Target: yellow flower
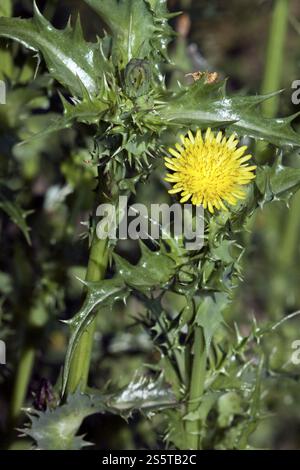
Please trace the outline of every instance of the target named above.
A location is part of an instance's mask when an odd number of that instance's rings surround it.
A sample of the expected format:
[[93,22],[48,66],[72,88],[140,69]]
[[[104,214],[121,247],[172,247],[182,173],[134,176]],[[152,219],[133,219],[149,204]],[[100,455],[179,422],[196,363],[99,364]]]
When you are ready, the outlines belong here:
[[200,130],[197,130],[195,137],[190,130],[187,137],[181,136],[182,145],[176,144],[176,150],[170,147],[169,152],[173,158],[166,157],[165,166],[173,171],[166,176],[165,180],[173,184],[173,188],[169,190],[169,194],[181,193],[181,204],[191,199],[193,205],[202,205],[214,214],[214,208],[227,210],[224,201],[232,205],[237,204],[238,200],[245,199],[246,193],[243,187],[256,177],[253,171],[257,166],[249,166],[246,162],[251,159],[251,154],[244,155],[247,149],[246,145],[237,149],[238,141],[234,133],[227,139],[220,130],[216,136],[209,127],[203,137]]

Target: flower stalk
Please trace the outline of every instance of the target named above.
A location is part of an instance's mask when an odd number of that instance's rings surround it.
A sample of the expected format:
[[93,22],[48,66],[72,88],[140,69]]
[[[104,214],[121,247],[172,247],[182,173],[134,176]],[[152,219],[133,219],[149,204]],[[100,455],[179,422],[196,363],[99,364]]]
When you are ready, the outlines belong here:
[[33,344],[29,344],[24,347],[20,361],[19,361],[14,384],[10,412],[10,424],[12,428],[14,427],[17,422],[19,416],[25,400],[28,388],[29,383],[31,376],[34,363],[35,355],[35,347]]
[[[288,22],[289,4],[290,0],[276,0],[272,18],[266,56],[266,64],[263,82],[262,85],[262,94],[265,94],[276,91],[280,88],[283,68],[283,55]],[[265,116],[270,118],[275,116],[278,110],[279,104],[279,95],[277,95],[272,98],[263,102],[262,105],[262,110]]]
[[[67,393],[74,393],[78,388],[84,390],[87,384],[91,358],[94,335],[97,322],[96,317],[90,324],[87,329],[83,332],[73,356],[70,367],[67,385],[66,389]],[[86,281],[91,282],[97,282],[104,278],[106,272],[108,261],[108,245],[107,240],[98,239],[97,235],[95,230],[93,237],[90,253],[86,277]]]
[[190,387],[187,408],[187,415],[189,418],[186,423],[186,439],[187,449],[192,450],[201,450],[201,439],[200,435],[201,429],[201,421],[193,418],[196,417],[191,414],[196,414],[199,407],[204,390],[207,358],[204,337],[202,328],[197,325],[194,329],[194,337],[193,354],[191,375],[190,382]]

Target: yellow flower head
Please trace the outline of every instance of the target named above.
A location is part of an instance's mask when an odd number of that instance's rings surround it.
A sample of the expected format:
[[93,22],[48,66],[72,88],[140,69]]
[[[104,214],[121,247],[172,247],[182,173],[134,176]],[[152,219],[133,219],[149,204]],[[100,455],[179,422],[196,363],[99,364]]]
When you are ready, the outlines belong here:
[[216,137],[209,127],[203,136],[199,129],[194,136],[190,130],[187,137],[181,136],[182,145],[176,144],[176,150],[170,147],[169,152],[173,158],[166,157],[165,166],[173,171],[166,176],[165,180],[173,184],[173,188],[169,190],[169,194],[181,193],[181,204],[191,199],[192,204],[198,205],[202,204],[204,208],[214,214],[214,208],[227,210],[223,200],[232,205],[245,198],[246,193],[242,186],[246,185],[256,176],[253,172],[257,166],[249,166],[246,162],[251,159],[251,154],[244,155],[247,149],[246,145],[237,149],[238,141],[234,133],[227,139],[220,130]]

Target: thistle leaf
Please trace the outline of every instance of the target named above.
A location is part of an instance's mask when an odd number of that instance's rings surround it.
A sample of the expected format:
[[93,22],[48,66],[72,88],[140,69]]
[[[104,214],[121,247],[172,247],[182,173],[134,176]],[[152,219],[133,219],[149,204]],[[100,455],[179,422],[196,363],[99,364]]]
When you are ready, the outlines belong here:
[[31,244],[30,235],[30,230],[26,222],[26,218],[30,212],[24,211],[15,199],[14,193],[8,188],[0,183],[0,207],[10,218],[15,225],[17,225],[22,232],[28,244]]
[[138,291],[144,294],[152,290],[156,287],[163,287],[172,277],[175,271],[176,264],[166,251],[162,247],[160,251],[154,252],[147,248],[145,244],[140,243],[142,255],[137,266],[133,265],[114,253],[114,258],[116,265],[117,276],[115,278],[93,283],[86,283],[88,293],[85,301],[81,309],[68,323],[71,329],[71,334],[66,355],[63,377],[63,392],[67,383],[70,363],[79,340],[86,329],[94,317],[96,308],[112,308],[115,302],[122,300],[124,301],[131,291]]
[[73,30],[68,24],[65,30],[58,30],[51,25],[41,14],[35,3],[34,6],[34,17],[28,20],[16,18],[0,18],[0,36],[16,40],[21,43],[26,47],[43,55],[51,75],[62,84],[73,94],[77,96],[82,96],[82,83],[90,94],[97,94],[99,87],[101,73],[108,70],[109,66],[104,56],[100,42],[96,43],[88,43],[84,39],[79,20]]
[[139,291],[146,292],[158,286],[162,288],[165,284],[169,282],[175,272],[175,262],[165,253],[163,249],[155,252],[151,251],[144,243],[140,243],[142,254],[141,258],[138,264],[134,266],[123,258],[115,254],[113,255],[116,263],[116,268],[119,274],[127,285]]
[[208,295],[201,299],[196,313],[196,317],[195,321],[197,325],[201,326],[203,329],[205,341],[205,345],[208,355],[210,346],[213,336],[218,330],[221,325],[224,321],[222,314],[222,312],[228,304],[228,296],[224,293],[216,293],[211,296]]
[[288,200],[292,196],[293,196],[300,186],[300,169],[284,166],[277,162],[272,167],[266,166],[259,168],[257,173],[256,184],[263,198],[262,203],[270,201],[274,199],[281,200]]
[[37,450],[78,450],[91,444],[83,440],[82,436],[76,436],[82,422],[86,417],[97,412],[105,412],[105,406],[99,399],[95,400],[87,395],[78,393],[69,396],[66,403],[54,409],[48,409],[44,412],[40,412],[35,410],[28,410],[28,415],[30,419],[31,423],[21,430],[23,434],[30,437],[35,441]]
[[63,378],[62,393],[64,393],[67,384],[70,364],[73,354],[82,335],[94,318],[93,314],[96,307],[103,307],[112,308],[113,304],[126,296],[126,288],[123,281],[119,279],[113,279],[109,280],[105,280],[100,283],[87,283],[88,293],[85,301],[81,309],[71,320],[67,322],[70,326],[71,330],[71,336],[68,344],[68,348],[66,353],[65,364],[63,374]]
[[162,375],[157,380],[142,376],[137,376],[121,391],[113,395],[110,399],[106,401],[107,408],[116,412],[127,418],[134,412],[139,411],[149,414],[159,410],[173,407],[178,403],[172,391],[171,387],[166,384]]
[[136,58],[142,59],[147,58],[154,54],[165,55],[168,42],[171,35],[171,30],[167,22],[168,18],[166,4],[166,0],[141,0],[137,1],[133,0],[83,0],[99,14],[109,27],[113,36],[113,57],[116,64],[123,68],[128,64],[131,59]]
[[150,415],[162,409],[173,408],[177,403],[170,387],[164,380],[162,374],[157,378],[150,378],[143,376],[135,376],[133,380],[125,387],[121,390],[112,394],[101,394],[97,391],[91,390],[89,395],[78,392],[68,396],[65,404],[56,407],[48,409],[44,412],[31,409],[27,410],[28,415],[31,421],[25,428],[21,429],[22,433],[35,441],[37,450],[78,450],[91,444],[83,439],[83,437],[76,435],[84,419],[88,416],[98,413],[106,413],[119,414],[127,419],[135,412],[141,412]]
[[75,104],[69,103],[65,98],[61,96],[64,107],[64,116],[56,117],[48,124],[48,126],[41,131],[33,134],[23,141],[20,145],[35,140],[43,138],[52,133],[71,128],[75,121],[76,122],[91,124],[95,124],[99,122],[103,114],[108,109],[108,105],[96,97],[93,101],[88,96],[85,96]]
[[248,136],[258,139],[264,140],[277,146],[300,146],[300,135],[293,130],[291,126],[291,122],[295,116],[287,118],[268,119],[263,117],[258,110],[258,105],[265,100],[274,96],[274,93],[264,96],[244,97],[240,96],[232,97],[227,96],[225,90],[225,83],[207,84],[203,80],[199,80],[192,85],[174,93],[162,107],[160,113],[161,117],[169,123],[169,125],[176,124],[182,127],[195,126],[202,128],[210,127],[228,127],[230,131],[235,131],[242,136]]

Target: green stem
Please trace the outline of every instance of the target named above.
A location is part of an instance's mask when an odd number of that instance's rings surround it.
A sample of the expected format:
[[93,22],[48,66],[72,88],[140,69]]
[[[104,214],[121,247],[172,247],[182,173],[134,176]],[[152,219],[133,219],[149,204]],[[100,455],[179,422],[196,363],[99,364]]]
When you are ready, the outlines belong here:
[[[284,50],[286,39],[289,15],[289,10],[290,0],[276,0],[273,12],[269,36],[266,59],[266,64],[262,88],[262,94],[264,94],[278,90],[282,85],[282,75],[284,68]],[[284,286],[283,277],[291,265],[298,241],[297,230],[299,223],[298,211],[299,205],[299,198],[294,198],[291,203],[291,208],[287,216],[287,221],[281,243],[275,259],[275,275],[272,281],[272,290],[273,294],[269,300],[268,309],[273,318],[278,318],[278,315],[282,315],[285,307],[285,302],[286,294]],[[262,103],[262,110],[265,116],[271,118],[275,117],[279,108],[279,95]],[[282,233],[280,210],[275,207],[268,214],[268,219],[267,224],[272,227],[278,233]],[[273,246],[269,255],[270,259],[274,259]],[[263,153],[264,147],[259,145],[257,150]]]
[[[67,393],[72,393],[78,389],[78,387],[83,390],[85,389],[87,384],[90,365],[93,342],[93,340],[97,322],[95,317],[94,321],[93,321],[82,335],[74,354],[71,362],[67,387]],[[98,281],[104,278],[106,272],[108,261],[108,247],[107,240],[98,239],[96,232],[93,237],[86,277],[86,280],[91,282]]]
[[[276,0],[273,12],[269,36],[266,59],[266,64],[263,82],[262,85],[262,94],[266,94],[271,92],[276,91],[280,88],[281,84],[282,71],[284,70],[283,63],[283,55],[285,43],[288,22],[289,2],[291,0]],[[262,103],[262,110],[266,117],[274,117],[277,113],[279,105],[279,95]]]
[[288,214],[288,219],[284,231],[284,235],[280,244],[278,252],[278,261],[281,268],[286,272],[294,262],[298,246],[299,225],[300,225],[299,213],[300,199],[300,193],[298,192],[291,201],[291,205]]
[[[189,398],[187,408],[187,414],[196,412],[200,404],[204,390],[206,366],[206,354],[205,343],[202,328],[199,326],[195,326],[194,333],[194,343],[193,352],[194,354],[192,367],[190,385]],[[201,424],[199,420],[186,421],[186,435],[187,449],[192,450],[197,450],[201,448],[200,436]]]
[[[287,28],[288,24],[289,0],[275,0],[275,5],[273,11],[270,28],[266,53],[264,75],[262,83],[261,94],[266,94],[280,90],[281,85],[283,68],[283,57]],[[271,118],[275,117],[278,111],[280,97],[277,95],[263,102],[261,106],[262,112],[265,117]],[[269,158],[269,145],[265,142],[257,142],[256,149],[257,160],[263,163]]]
[[[264,75],[261,88],[261,94],[267,94],[274,91],[278,91],[281,87],[283,66],[283,56],[285,44],[288,23],[289,1],[291,0],[276,0],[272,16],[268,40],[265,63]],[[262,103],[262,111],[265,116],[271,118],[275,117],[279,108],[279,95],[267,100]],[[258,142],[256,146],[256,159],[263,164],[268,155],[266,155],[268,146],[265,142]],[[248,230],[249,235],[246,239],[247,245],[249,242],[249,238],[254,229],[257,213],[255,213],[248,223]],[[274,224],[278,221],[274,220]]]
[[35,349],[33,345],[29,345],[24,348],[20,361],[19,361],[16,375],[13,390],[10,412],[10,422],[12,429],[16,423],[25,400],[28,387],[34,363],[35,355]]
[[272,318],[277,319],[283,316],[285,312],[287,296],[287,284],[291,276],[290,272],[294,264],[298,246],[300,222],[299,214],[300,206],[300,192],[298,192],[291,201],[290,207],[287,213],[287,219],[284,225],[284,232],[280,235],[278,244],[277,257],[275,258],[274,275],[272,279],[272,283],[271,290],[273,295],[269,298],[268,311],[272,317]]

